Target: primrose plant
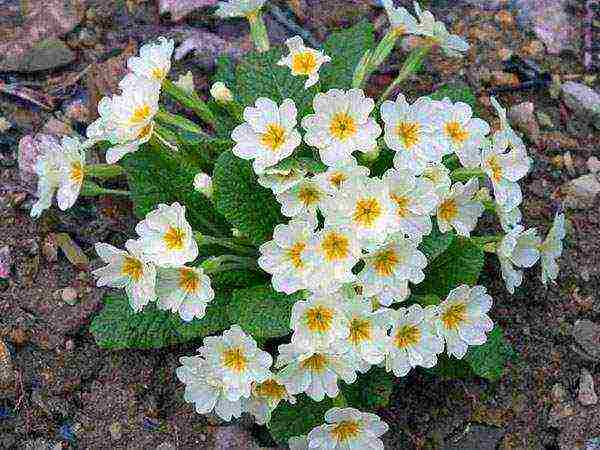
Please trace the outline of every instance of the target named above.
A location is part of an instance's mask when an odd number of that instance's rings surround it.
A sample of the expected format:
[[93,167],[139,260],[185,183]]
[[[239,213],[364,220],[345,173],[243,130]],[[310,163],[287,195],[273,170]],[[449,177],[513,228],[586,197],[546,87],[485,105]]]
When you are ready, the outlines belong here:
[[[129,74],[119,83],[120,93],[99,101],[99,117],[87,130],[87,139],[44,140],[37,168],[39,187],[33,217],[49,207],[55,192],[61,210],[71,207],[79,195],[129,195],[140,221],[122,249],[100,242],[95,250],[105,265],[94,271],[98,285],[124,289],[125,296],[110,294],[90,330],[103,348],[154,348],[204,339],[196,355],[181,358],[176,374],[185,387],[184,397],[201,414],[215,414],[227,422],[246,413],[268,428],[276,442],[294,449],[383,448],[381,437],[389,428],[373,412],[387,403],[395,381],[415,370],[447,377],[469,372],[496,381],[512,351],[490,317],[493,302],[485,287],[477,284],[486,252],[497,256],[506,287],[512,294],[523,282],[523,270],[541,261],[542,283],[556,280],[565,231],[565,215],[557,214],[545,240],[521,224],[519,180],[525,177],[532,163],[523,142],[507,121],[505,109],[492,97],[501,125],[495,130],[473,114],[474,97],[465,89],[446,87],[426,97],[411,99],[398,91],[404,81],[417,73],[427,53],[440,49],[451,58],[468,51],[469,45],[415,3],[416,16],[384,0],[390,23],[389,31],[376,43],[372,24],[363,23],[332,33],[320,49],[309,48],[298,35],[287,40],[285,48],[271,48],[261,14],[264,0],[222,1],[215,13],[221,17],[246,17],[257,49],[237,62],[220,58],[207,103],[195,91],[189,74],[172,83],[169,79],[174,42],[164,38],[146,45],[128,62]],[[405,34],[420,36],[420,44],[409,54],[396,77],[375,102],[362,90]],[[478,220],[485,214],[499,218],[501,235],[477,235]],[[186,117],[168,112],[160,100],[167,95],[187,111]],[[105,150],[107,164],[85,164],[90,148]],[[126,175],[129,192],[100,186],[90,179],[111,184]]]

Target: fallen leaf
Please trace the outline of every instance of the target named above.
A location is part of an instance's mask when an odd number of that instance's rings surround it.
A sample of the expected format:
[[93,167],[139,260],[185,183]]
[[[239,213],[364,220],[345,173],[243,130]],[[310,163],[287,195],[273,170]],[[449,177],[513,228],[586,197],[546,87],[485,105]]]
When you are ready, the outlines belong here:
[[59,247],[63,252],[68,260],[79,269],[84,270],[89,266],[89,259],[82,250],[73,240],[67,233],[55,233],[54,238]]
[[159,0],[159,10],[160,14],[170,13],[172,21],[178,21],[184,18],[194,10],[204,7],[212,6],[216,4],[219,0]]

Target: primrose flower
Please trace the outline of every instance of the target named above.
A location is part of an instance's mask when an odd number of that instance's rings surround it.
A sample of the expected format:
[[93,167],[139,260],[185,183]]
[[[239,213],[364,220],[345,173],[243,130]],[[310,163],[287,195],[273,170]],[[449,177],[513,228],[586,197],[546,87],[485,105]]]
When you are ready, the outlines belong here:
[[280,194],[290,189],[303,180],[307,172],[304,168],[298,166],[283,169],[271,168],[266,169],[264,173],[258,176],[258,183],[262,186],[271,190],[275,195]]
[[207,173],[199,172],[194,178],[193,182],[193,186],[195,190],[201,193],[207,197],[211,199],[213,191],[213,186],[212,179]]
[[470,287],[466,285],[461,285],[451,291],[446,298],[438,307],[438,315],[435,321],[436,329],[439,336],[445,340],[447,353],[461,359],[465,356],[469,345],[483,345],[487,339],[486,333],[490,332],[493,328],[493,323],[487,314],[492,307],[492,298],[487,293],[485,287],[481,286]]
[[359,89],[351,89],[347,91],[332,89],[325,93],[319,93],[314,97],[313,104],[315,114],[305,116],[302,120],[302,126],[306,131],[304,139],[307,144],[318,148],[322,162],[329,166],[334,166],[348,160],[353,151],[367,152],[377,145],[376,140],[381,133],[381,129],[374,119],[368,117],[374,107],[374,100],[366,98],[363,91]]
[[264,173],[265,169],[274,165],[291,155],[296,147],[301,144],[301,136],[295,128],[297,109],[292,99],[285,99],[280,106],[268,98],[258,98],[255,103],[255,107],[246,107],[243,114],[245,122],[234,129],[231,136],[236,143],[232,151],[237,156],[243,159],[254,159],[253,165],[254,171],[258,174]]
[[331,58],[320,51],[305,46],[301,36],[296,36],[287,39],[285,43],[291,53],[279,60],[277,64],[281,66],[286,66],[290,68],[293,76],[306,76],[308,77],[305,83],[304,87],[309,88],[318,82],[319,78],[319,70],[322,64],[330,62]]
[[502,229],[507,233],[522,221],[522,214],[518,206],[515,207],[509,210],[505,210],[501,205],[496,205],[496,212],[498,216]]
[[406,169],[419,176],[425,169],[428,163],[440,163],[443,155],[448,152],[448,142],[444,139],[440,139],[440,126],[439,111],[435,102],[426,97],[419,98],[410,106],[406,100],[404,94],[399,94],[395,102],[388,100],[381,105],[381,117],[385,124],[385,131],[384,138],[386,145],[396,153],[394,159],[394,166],[399,169]]
[[204,317],[208,303],[214,299],[214,292],[212,288],[210,278],[204,272],[202,268],[184,267],[175,268],[162,268],[158,271],[156,291],[158,299],[158,308],[164,310],[169,310],[174,313],[178,313],[183,320],[187,322]]
[[191,71],[187,71],[185,75],[180,75],[178,79],[174,84],[186,93],[189,94],[193,94],[195,91],[194,79],[193,75]]
[[339,377],[349,384],[356,382],[357,377],[357,369],[355,359],[346,352],[337,347],[333,346],[322,349],[306,349],[291,343],[278,346],[279,355],[275,367],[281,368],[277,375],[278,380],[285,385],[290,394],[306,393],[309,397],[318,402],[324,399],[326,395],[331,398],[335,398],[339,394],[338,381]]
[[453,228],[460,236],[469,237],[471,232],[476,227],[478,219],[482,215],[484,208],[482,203],[473,199],[479,188],[478,180],[474,178],[468,181],[465,185],[459,182],[455,183],[441,198],[441,202],[437,209],[437,222],[439,229],[442,233],[449,231]]
[[107,265],[91,272],[97,279],[97,287],[107,286],[124,289],[134,311],[138,312],[142,310],[144,306],[156,299],[155,287],[156,279],[156,267],[145,259],[139,242],[129,239],[125,244],[126,251],[118,249],[106,243],[97,243],[95,247],[96,253]]
[[450,173],[449,169],[445,165],[441,163],[428,163],[425,168],[422,174],[422,177],[429,180],[433,185],[435,189],[436,194],[440,195],[450,189],[452,182],[451,183]]
[[435,210],[439,202],[433,183],[424,177],[416,177],[411,171],[390,169],[383,175],[383,182],[387,186],[389,194],[394,206],[395,229],[403,233],[418,242],[432,231],[432,222],[430,216]]
[[222,82],[215,82],[210,89],[210,93],[213,98],[218,102],[223,103],[228,103],[234,101],[233,95],[229,88]]
[[140,242],[147,258],[158,266],[171,267],[178,267],[195,260],[198,255],[198,247],[191,227],[185,217],[185,207],[176,202],[171,205],[159,204],[156,209],[147,214],[145,219],[138,223],[135,230],[140,237]]
[[417,303],[407,308],[400,308],[395,312],[393,325],[390,334],[390,342],[388,352],[385,358],[385,365],[388,372],[392,371],[396,377],[406,376],[412,368],[419,366],[429,368],[434,367],[437,363],[437,355],[444,351],[444,341],[437,334],[434,321],[437,314],[437,309],[434,305],[423,308]]
[[157,43],[151,43],[143,45],[140,49],[139,56],[129,58],[127,63],[128,69],[138,76],[147,78],[160,84],[165,80],[171,67],[171,59],[174,48],[174,40],[163,37],[159,37]]
[[307,277],[310,268],[306,256],[307,247],[313,235],[312,228],[307,222],[291,220],[287,225],[279,224],[275,226],[272,240],[261,245],[259,249],[261,255],[258,259],[258,265],[268,273],[272,274],[271,284],[275,290],[289,294],[299,290],[308,288]]
[[87,128],[87,137],[93,141],[108,140],[113,146],[106,151],[106,161],[113,165],[125,155],[136,151],[140,146],[148,141],[154,132],[154,117],[158,111],[158,104],[160,92],[160,84],[143,77],[139,77],[133,74],[129,74],[119,83],[123,93],[110,98],[105,96],[98,104],[98,112],[100,117]]
[[288,393],[286,387],[274,378],[270,378],[260,383],[255,383],[252,388],[250,399],[243,398],[242,403],[242,410],[253,415],[257,424],[264,425],[271,421],[271,414],[276,408],[282,400],[286,400],[289,404],[295,404],[296,400],[294,396]]
[[398,36],[406,34],[416,34],[418,31],[418,22],[405,8],[399,7],[395,7],[392,0],[382,0],[382,3],[386,11],[393,32]]
[[50,207],[55,192],[59,209],[65,210],[73,206],[79,195],[84,178],[85,150],[89,144],[80,142],[78,138],[64,136],[60,143],[55,139],[49,136],[38,136],[38,143],[40,150],[40,155],[35,165],[35,171],[38,177],[38,188],[37,193],[38,201],[32,206],[31,217],[39,217],[42,211]]
[[380,419],[377,415],[370,413],[364,413],[354,408],[343,408],[335,407],[328,410],[325,414],[325,418],[326,424],[314,428],[308,435],[309,449],[329,450],[346,449],[362,449],[383,450],[384,446],[380,437],[388,431],[388,425]]
[[422,11],[418,3],[414,1],[414,6],[416,14],[419,20],[418,30],[418,34],[422,35],[431,39],[435,44],[439,45],[448,56],[461,56],[461,52],[466,52],[471,47],[468,43],[458,36],[448,32],[444,23],[436,20],[431,11]]
[[410,293],[408,286],[409,281],[415,284],[422,282],[425,278],[423,270],[427,265],[427,260],[424,254],[417,249],[417,243],[404,237],[400,234],[396,234],[389,237],[383,245],[374,249],[364,256],[365,266],[358,276],[363,289],[363,294],[367,297],[376,296],[381,304],[388,306],[396,302],[400,302],[406,299]]
[[546,238],[540,246],[542,273],[542,280],[543,284],[547,284],[548,281],[555,281],[558,275],[559,268],[555,260],[561,256],[563,249],[563,241],[566,235],[565,222],[565,217],[563,213],[560,213],[555,216],[552,226]]
[[323,209],[324,203],[329,196],[328,193],[315,178],[306,178],[294,184],[290,189],[276,195],[276,200],[282,205],[281,212],[285,216],[307,221],[315,228],[317,221],[317,209]]
[[369,175],[369,169],[366,167],[358,164],[357,160],[352,156],[347,160],[338,165],[329,167],[326,171],[315,176],[315,178],[320,184],[329,194],[334,195],[341,191],[349,180],[356,178],[363,178]]
[[507,233],[500,243],[497,249],[497,253],[501,266],[502,276],[505,282],[507,289],[511,294],[514,293],[515,287],[522,285],[523,276],[523,272],[514,268],[514,266],[521,268],[527,268],[531,267],[537,262],[540,257],[539,247],[542,242],[534,228],[525,231],[523,225],[517,225]]
[[515,150],[520,154],[526,153],[526,147],[519,135],[513,130],[508,121],[506,109],[502,107],[498,101],[492,96],[490,99],[491,103],[499,117],[500,121],[500,129],[494,133],[493,138],[494,143],[503,149]]
[[303,436],[295,436],[288,439],[288,445],[290,449],[291,450],[309,450],[307,436],[305,435],[301,435]]
[[262,8],[266,1],[267,0],[231,0],[227,1],[220,1],[218,4],[218,8],[215,14],[221,18],[244,17],[254,16]]

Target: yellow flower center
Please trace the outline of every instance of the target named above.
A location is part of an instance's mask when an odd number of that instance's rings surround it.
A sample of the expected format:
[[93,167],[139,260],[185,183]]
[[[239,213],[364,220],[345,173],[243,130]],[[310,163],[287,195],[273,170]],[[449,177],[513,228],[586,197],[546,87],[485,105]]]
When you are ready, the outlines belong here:
[[151,74],[152,78],[153,78],[158,81],[162,81],[165,77],[166,76],[166,72],[164,68],[158,67],[156,67],[152,69]]
[[254,391],[256,396],[274,400],[278,400],[282,399],[286,396],[287,392],[285,387],[273,379],[269,379],[261,383],[256,386]]
[[376,198],[370,197],[372,198],[364,198],[357,201],[353,215],[353,221],[364,227],[368,228],[373,227],[374,223],[382,215],[382,209],[379,202]]
[[323,372],[327,364],[327,360],[325,356],[321,354],[316,353],[301,362],[300,367],[304,369],[309,371],[318,373]]
[[260,139],[260,143],[265,147],[269,149],[274,152],[278,150],[285,142],[285,129],[280,125],[276,123],[273,123],[266,126],[266,132],[261,135]]
[[396,36],[401,36],[405,34],[406,34],[406,28],[404,25],[400,25],[393,28],[392,31]]
[[244,372],[247,366],[247,359],[243,351],[240,347],[233,347],[235,348],[230,348],[224,351],[222,355],[222,364],[227,368],[238,374]]
[[410,203],[410,199],[408,197],[396,194],[390,193],[390,197],[396,205],[396,213],[398,217],[403,218],[408,217],[409,213],[408,207]]
[[308,329],[312,332],[323,333],[327,332],[331,327],[333,320],[334,315],[333,310],[322,305],[318,305],[308,309],[305,313],[306,317],[306,321]]
[[395,266],[399,263],[400,259],[398,255],[394,249],[390,248],[379,252],[374,258],[373,262],[373,266],[377,274],[382,277],[387,277],[392,275],[394,270]]
[[463,303],[458,303],[451,306],[443,312],[441,316],[441,320],[443,324],[446,329],[453,330],[457,328],[462,323],[467,320],[467,306]]
[[296,269],[300,269],[304,266],[304,262],[302,260],[301,255],[302,251],[306,248],[306,243],[301,241],[297,242],[291,247],[287,251],[287,255],[289,259],[292,264]]
[[133,125],[140,125],[144,123],[150,119],[152,113],[150,105],[147,104],[143,104],[136,107],[133,112],[130,118],[130,123]]
[[184,241],[186,236],[184,231],[180,228],[170,226],[166,233],[164,234],[163,239],[168,250],[182,250],[184,246]]
[[125,257],[122,267],[121,271],[122,275],[128,276],[134,281],[136,282],[140,280],[143,274],[143,265],[141,261],[135,258],[131,257]]
[[410,149],[419,142],[420,123],[415,122],[399,122],[396,127],[396,132],[403,144],[407,149]]
[[179,271],[179,286],[185,293],[192,294],[197,292],[199,288],[199,278],[197,274],[194,270],[187,268],[180,268]]
[[312,74],[316,71],[317,65],[317,60],[315,54],[309,50],[305,50],[305,51],[294,54],[292,58],[292,70],[295,75],[308,75]]
[[365,341],[371,340],[371,322],[367,320],[359,318],[355,318],[351,320],[349,329],[350,329],[349,339],[355,346]]
[[350,240],[345,236],[336,232],[329,232],[323,239],[321,246],[327,261],[337,261],[345,259],[349,254]]
[[335,172],[329,177],[329,181],[331,185],[338,189],[340,189],[343,183],[347,180],[347,175],[342,172]]
[[469,132],[458,122],[454,121],[451,121],[445,124],[445,131],[447,135],[448,135],[455,145],[461,145],[467,140],[469,136]]
[[334,115],[330,125],[330,132],[332,136],[339,140],[345,140],[355,135],[357,131],[357,125],[354,119],[346,113],[342,112],[339,112]]
[[69,173],[69,177],[72,182],[76,184],[81,184],[83,180],[84,176],[84,170],[81,162],[80,161],[76,161],[71,164],[71,168]]
[[499,182],[502,178],[503,174],[503,170],[501,165],[500,164],[496,155],[494,155],[489,158],[486,160],[487,165],[492,173],[492,179],[497,182]]
[[451,198],[443,201],[439,207],[438,215],[443,221],[449,222],[456,218],[458,214],[458,207],[456,201]]
[[312,205],[318,202],[321,197],[321,193],[318,189],[311,185],[302,185],[299,190],[298,197],[303,204],[307,207]]
[[342,421],[338,423],[331,429],[331,433],[334,438],[339,442],[345,442],[356,437],[360,434],[360,426],[358,422],[351,420],[346,421]]
[[413,325],[405,325],[399,329],[394,337],[394,344],[400,349],[404,349],[410,346],[418,343],[421,337],[421,331],[417,326]]
[[143,139],[147,137],[152,133],[154,127],[152,122],[150,122],[139,131],[138,137],[139,139]]

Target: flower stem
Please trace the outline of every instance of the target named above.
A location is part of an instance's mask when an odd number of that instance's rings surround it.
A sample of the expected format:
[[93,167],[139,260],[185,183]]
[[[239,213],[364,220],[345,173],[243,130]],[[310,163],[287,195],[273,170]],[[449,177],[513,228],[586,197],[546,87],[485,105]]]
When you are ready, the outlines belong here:
[[249,256],[256,256],[256,249],[252,247],[241,244],[235,241],[231,238],[223,237],[215,237],[206,235],[199,232],[195,232],[194,236],[199,246],[216,245],[233,250],[241,254]]
[[161,108],[157,113],[155,117],[157,121],[162,124],[174,126],[197,135],[208,136],[202,129],[202,128],[193,122],[181,116],[170,113],[165,110]]
[[481,178],[485,178],[485,173],[481,169],[477,168],[470,168],[463,167],[456,169],[451,172],[450,176],[453,181],[458,181],[465,182],[475,177]]
[[111,195],[117,195],[130,196],[131,194],[129,191],[104,188],[100,186],[95,183],[85,180],[83,183],[80,194],[80,196],[88,196]]
[[503,238],[503,235],[488,235],[486,236],[473,236],[469,238],[471,242],[477,246],[484,251],[490,253],[495,253],[498,245]]
[[266,27],[263,20],[261,11],[258,10],[246,16],[249,22],[250,26],[251,35],[254,43],[256,47],[259,52],[267,52],[270,48],[270,44],[268,36]]
[[222,255],[215,257],[211,257],[205,260],[201,265],[207,274],[216,273],[230,270],[245,269],[250,269],[257,270],[258,267],[256,259],[251,257],[245,257],[234,255]]
[[374,50],[367,50],[356,68],[353,79],[353,88],[360,88],[368,79],[371,75],[385,60],[393,50],[400,34],[395,30],[391,29],[382,39]]
[[182,89],[170,80],[164,80],[162,87],[163,91],[184,106],[192,110],[203,121],[213,126],[216,124],[216,119],[206,103],[194,92],[190,94]]
[[340,408],[344,408],[348,406],[347,400],[346,399],[344,395],[340,390],[338,394],[333,400],[333,405]]
[[121,176],[125,173],[124,169],[120,166],[115,164],[91,164],[84,167],[84,172],[86,176],[94,178],[105,179],[113,178]]

